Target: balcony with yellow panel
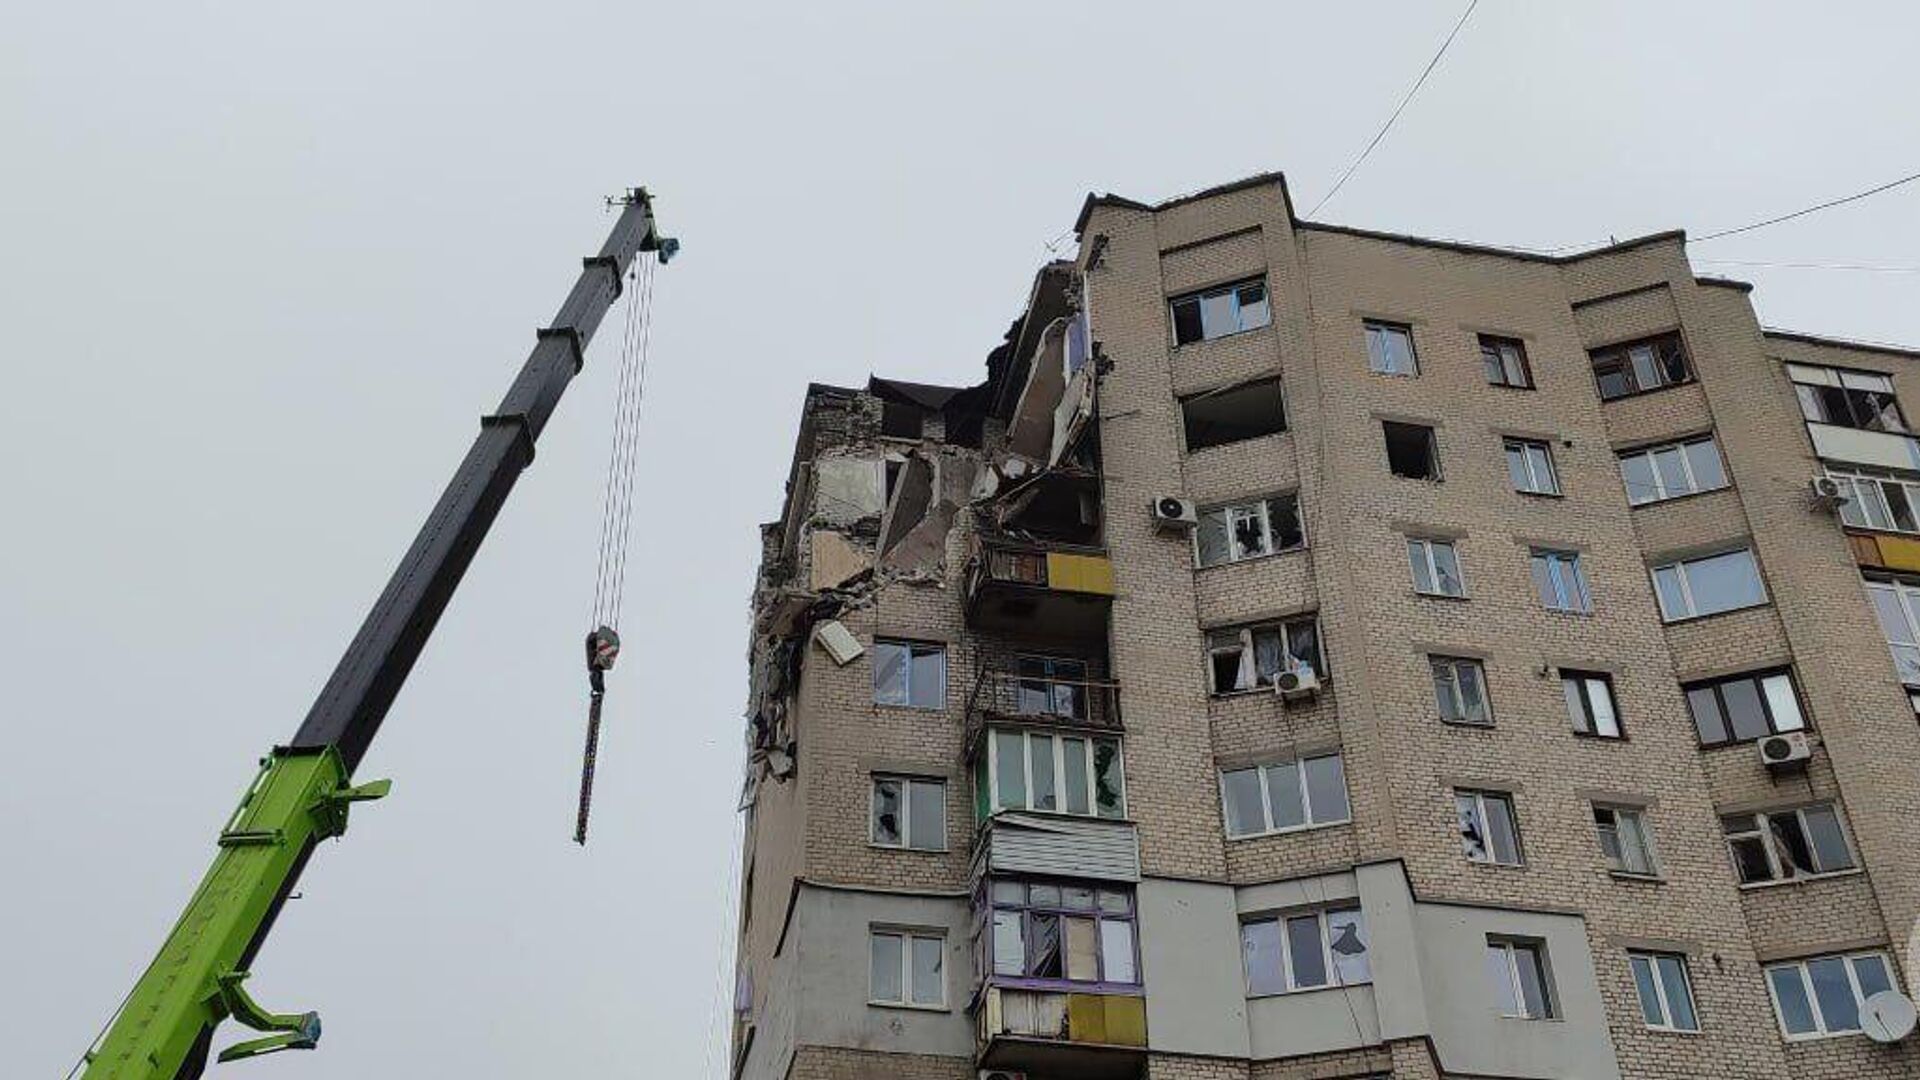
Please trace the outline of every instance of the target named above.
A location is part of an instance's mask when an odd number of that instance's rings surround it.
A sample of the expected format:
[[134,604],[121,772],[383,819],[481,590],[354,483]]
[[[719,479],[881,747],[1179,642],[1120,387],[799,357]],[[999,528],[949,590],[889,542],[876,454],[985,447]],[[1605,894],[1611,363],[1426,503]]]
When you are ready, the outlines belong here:
[[979,630],[1065,639],[1103,638],[1114,591],[1113,564],[1103,548],[1044,541],[996,537],[978,538],[967,568],[966,593],[968,623]]

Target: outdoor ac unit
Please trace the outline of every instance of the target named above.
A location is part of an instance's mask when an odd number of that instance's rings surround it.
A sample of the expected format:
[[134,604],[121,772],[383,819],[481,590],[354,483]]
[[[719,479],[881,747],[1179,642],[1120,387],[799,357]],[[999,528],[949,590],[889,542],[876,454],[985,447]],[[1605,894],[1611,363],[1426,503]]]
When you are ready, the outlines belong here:
[[995,1069],[984,1069],[978,1071],[978,1080],[1027,1080],[1027,1074],[1019,1072]]
[[1767,736],[1758,742],[1758,751],[1762,762],[1768,769],[1780,769],[1804,764],[1811,758],[1811,744],[1805,732],[1789,732]]
[[1282,671],[1275,679],[1276,691],[1283,700],[1291,701],[1311,698],[1317,694],[1320,684],[1316,674],[1308,668]]
[[1165,496],[1155,500],[1152,509],[1156,526],[1162,530],[1179,530],[1190,529],[1197,525],[1197,511],[1194,503],[1190,500],[1172,496]]
[[1825,475],[1814,475],[1810,481],[1810,487],[1816,503],[1827,508],[1834,508],[1848,501],[1848,497],[1845,493],[1842,484],[1833,477]]

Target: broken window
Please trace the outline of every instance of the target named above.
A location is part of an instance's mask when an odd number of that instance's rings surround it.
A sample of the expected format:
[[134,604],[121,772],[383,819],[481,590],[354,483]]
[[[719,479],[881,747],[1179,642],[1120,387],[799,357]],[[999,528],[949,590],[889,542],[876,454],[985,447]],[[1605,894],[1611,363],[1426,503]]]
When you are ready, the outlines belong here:
[[1332,986],[1349,986],[1371,983],[1366,924],[1359,908],[1341,908],[1250,920],[1242,924],[1241,933],[1249,996],[1286,993]]
[[1755,740],[1776,733],[1803,730],[1806,725],[1790,673],[1786,668],[1685,684],[1682,688],[1703,746],[1715,746]]
[[1001,984],[1028,985],[1060,982],[1130,986],[1139,984],[1134,904],[1132,892],[1083,884],[995,879],[988,883],[984,899],[992,908],[990,947],[984,950],[992,959],[991,972]]
[[1202,568],[1304,547],[1304,536],[1296,494],[1287,493],[1262,500],[1207,508],[1200,511],[1198,525],[1193,531],[1197,565]]
[[1478,339],[1488,384],[1516,388],[1531,388],[1533,384],[1523,341],[1516,339],[1483,334]]
[[1217,695],[1269,686],[1285,671],[1307,671],[1317,676],[1324,673],[1315,616],[1308,615],[1279,623],[1228,628],[1210,631],[1207,638],[1211,692]]
[[1855,864],[1834,805],[1822,803],[1791,809],[1722,816],[1723,832],[1740,884],[1756,884],[1850,870]]
[[994,810],[1038,811],[1115,819],[1124,817],[1124,780],[1118,739],[1054,732],[997,728],[991,730],[987,780]]
[[1341,755],[1337,752],[1221,772],[1221,783],[1225,826],[1228,837],[1237,838],[1345,822],[1351,818]]
[[1873,431],[1903,433],[1908,431],[1889,376],[1877,373],[1789,363],[1786,371],[1792,382],[1806,421]]
[[936,644],[876,639],[871,651],[873,674],[874,699],[877,704],[902,706],[924,709],[941,709],[945,707],[945,648]]
[[1286,420],[1280,380],[1268,379],[1195,395],[1181,400],[1186,448],[1191,451],[1286,431]]
[[1599,395],[1604,400],[1612,400],[1692,381],[1692,374],[1682,342],[1677,332],[1646,339],[1623,343],[1589,352]]
[[944,934],[929,930],[870,929],[870,1004],[943,1009],[946,1002],[944,968],[946,946]]
[[1447,656],[1429,656],[1429,662],[1439,715],[1444,722],[1480,726],[1491,726],[1493,722],[1486,686],[1483,664],[1477,659]]
[[1751,550],[1742,548],[1718,554],[1682,560],[1653,568],[1651,573],[1663,620],[1671,622],[1766,604],[1767,592]]
[[1411,326],[1380,321],[1367,320],[1364,325],[1370,370],[1376,373],[1405,376],[1418,375],[1417,361]]
[[1515,491],[1533,494],[1560,494],[1549,445],[1541,441],[1513,438],[1507,438],[1503,443],[1510,480]]
[[1591,611],[1591,599],[1578,552],[1534,548],[1530,555],[1530,567],[1536,595],[1542,604],[1550,610],[1584,614]]
[[873,780],[871,842],[877,846],[933,851],[945,850],[946,845],[945,810],[945,784],[943,780],[898,776],[875,776]]
[[1170,301],[1177,346],[1225,336],[1270,325],[1271,315],[1265,283],[1259,278],[1244,281],[1178,297]]
[[1454,541],[1410,537],[1407,541],[1408,556],[1415,589],[1422,594],[1460,598],[1464,596],[1464,584]]
[[1596,805],[1592,809],[1598,842],[1610,870],[1618,873],[1653,877],[1657,872],[1651,838],[1643,808]]
[[1521,856],[1516,817],[1511,795],[1503,792],[1458,790],[1455,794],[1458,827],[1466,857],[1471,861],[1501,865],[1521,865]]
[[1087,666],[1084,660],[1070,658],[1039,656],[1021,656],[1016,660],[1019,677],[1017,707],[1020,715],[1040,716],[1049,715],[1083,719],[1087,716]]
[[1439,480],[1437,449],[1434,428],[1423,425],[1383,420],[1383,428],[1390,470],[1393,475],[1412,479]]
[[1578,733],[1603,738],[1618,739],[1623,737],[1610,675],[1602,672],[1588,672],[1560,669],[1563,693],[1573,728]]

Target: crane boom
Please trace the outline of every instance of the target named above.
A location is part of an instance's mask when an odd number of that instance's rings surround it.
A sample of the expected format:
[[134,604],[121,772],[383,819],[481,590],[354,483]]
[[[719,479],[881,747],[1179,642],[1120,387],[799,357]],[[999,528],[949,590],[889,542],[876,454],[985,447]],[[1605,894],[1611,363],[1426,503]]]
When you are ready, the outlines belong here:
[[319,841],[345,832],[348,806],[387,794],[387,780],[353,786],[351,778],[522,469],[533,460],[536,441],[571,379],[583,366],[585,350],[622,286],[628,267],[642,252],[653,251],[664,264],[679,244],[659,236],[646,190],[637,188],[620,201],[621,212],[599,254],[584,259],[582,272],[552,322],[537,332],[537,343],[496,411],[482,418],[482,429],[289,744],[273,748],[220,834],[215,859],[166,941],[85,1060],[84,1080],[192,1080],[203,1072],[215,1027],[228,1017],[266,1034],[223,1051],[221,1061],[287,1049],[312,1048],[321,1034],[317,1013],[275,1014],[256,1006],[242,985],[250,965]]

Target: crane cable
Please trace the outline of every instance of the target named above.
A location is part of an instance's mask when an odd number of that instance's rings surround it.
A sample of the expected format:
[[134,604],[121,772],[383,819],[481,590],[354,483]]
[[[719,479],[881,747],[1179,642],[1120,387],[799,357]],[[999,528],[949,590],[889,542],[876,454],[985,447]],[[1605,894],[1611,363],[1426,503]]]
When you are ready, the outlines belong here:
[[620,649],[618,630],[624,597],[640,419],[650,342],[655,261],[643,252],[629,270],[628,281],[638,285],[627,305],[614,400],[615,417],[605,485],[594,591],[585,648],[590,694],[574,840],[579,846],[585,843],[590,812],[605,687],[604,676],[615,665]]

